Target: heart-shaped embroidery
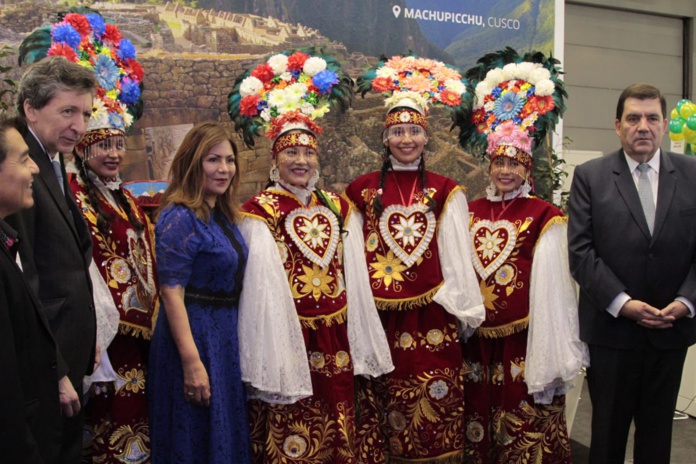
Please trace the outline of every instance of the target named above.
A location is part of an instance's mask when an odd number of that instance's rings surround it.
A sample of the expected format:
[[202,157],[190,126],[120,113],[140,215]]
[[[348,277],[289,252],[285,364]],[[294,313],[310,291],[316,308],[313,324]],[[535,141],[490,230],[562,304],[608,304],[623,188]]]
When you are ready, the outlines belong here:
[[311,208],[299,208],[289,213],[285,221],[285,230],[305,257],[323,269],[327,267],[333,257],[339,241],[339,228],[337,219],[331,210],[324,206],[315,206]]
[[409,206],[395,204],[386,208],[380,218],[379,225],[381,235],[387,245],[408,268],[417,261],[427,249],[434,235],[437,220],[432,212],[427,211],[428,207],[423,204],[416,204]]
[[489,220],[481,220],[473,225],[471,232],[473,244],[472,253],[474,267],[480,277],[484,280],[498,269],[507,259],[513,251],[517,237],[517,230],[513,223],[503,220],[493,222]]

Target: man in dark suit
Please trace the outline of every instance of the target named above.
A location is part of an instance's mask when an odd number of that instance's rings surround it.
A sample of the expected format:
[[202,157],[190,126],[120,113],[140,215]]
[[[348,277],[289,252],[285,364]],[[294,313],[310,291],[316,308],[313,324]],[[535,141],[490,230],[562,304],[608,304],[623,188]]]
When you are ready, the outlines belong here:
[[29,155],[29,150],[19,131],[18,121],[3,119],[0,123],[0,370],[4,378],[0,385],[0,454],[2,462],[15,463],[58,463],[58,448],[61,417],[58,396],[58,371],[65,372],[66,368],[57,355],[56,345],[48,325],[41,311],[39,299],[30,288],[15,260],[16,250],[19,238],[15,230],[2,220],[7,216],[33,205],[31,185],[34,175],[40,171]]
[[30,66],[19,83],[17,97],[17,111],[26,123],[27,129],[23,135],[33,160],[40,169],[33,186],[35,206],[10,217],[6,220],[22,237],[19,249],[20,258],[25,274],[38,294],[61,355],[67,364],[69,381],[60,383],[60,402],[63,413],[61,463],[71,463],[80,461],[83,421],[80,405],[83,376],[91,372],[94,364],[96,326],[88,267],[92,256],[91,239],[86,224],[71,195],[61,153],[69,153],[84,135],[88,121],[92,113],[92,98],[96,82],[93,71],[59,57],[48,57]]
[[575,170],[570,196],[568,240],[571,272],[581,287],[579,309],[581,339],[589,345],[591,366],[587,376],[593,411],[590,463],[623,463],[630,423],[635,422],[634,463],[669,464],[673,415],[687,348],[696,341],[696,324],[693,318],[696,299],[696,196],[693,191],[696,178],[696,159],[660,150],[660,144],[667,127],[665,99],[657,88],[646,84],[634,84],[625,89],[618,101],[615,125],[623,149],[578,166]]

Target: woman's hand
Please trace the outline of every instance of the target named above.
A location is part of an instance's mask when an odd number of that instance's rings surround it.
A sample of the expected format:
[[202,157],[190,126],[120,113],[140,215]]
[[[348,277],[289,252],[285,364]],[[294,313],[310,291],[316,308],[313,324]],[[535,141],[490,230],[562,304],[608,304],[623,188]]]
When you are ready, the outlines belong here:
[[210,387],[209,378],[205,367],[201,361],[199,359],[183,364],[184,380],[184,389],[185,401],[190,402],[198,406],[209,406],[211,394]]

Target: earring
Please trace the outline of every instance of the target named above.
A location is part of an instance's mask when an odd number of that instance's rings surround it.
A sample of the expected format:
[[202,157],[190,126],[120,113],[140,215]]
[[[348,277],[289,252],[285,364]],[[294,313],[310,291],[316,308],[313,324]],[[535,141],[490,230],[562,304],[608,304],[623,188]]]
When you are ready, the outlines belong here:
[[309,191],[310,190],[313,191],[320,178],[319,171],[318,167],[309,179],[307,187]]
[[272,182],[276,183],[280,181],[280,173],[278,168],[276,164],[272,164],[269,174],[269,178]]

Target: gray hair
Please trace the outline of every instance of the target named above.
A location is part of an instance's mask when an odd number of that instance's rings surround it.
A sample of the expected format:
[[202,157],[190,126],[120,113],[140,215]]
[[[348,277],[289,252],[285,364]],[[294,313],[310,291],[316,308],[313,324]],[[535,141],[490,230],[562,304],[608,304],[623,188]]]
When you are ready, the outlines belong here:
[[25,100],[32,108],[40,109],[47,105],[59,91],[69,91],[88,92],[93,95],[97,82],[93,71],[75,63],[71,62],[60,56],[52,56],[32,64],[23,75],[19,83],[16,101],[16,110],[22,118],[26,117],[24,106]]

